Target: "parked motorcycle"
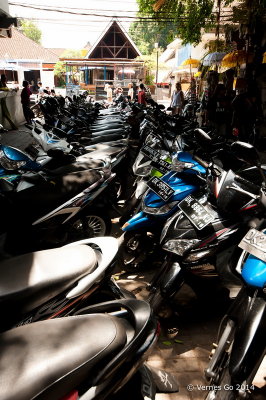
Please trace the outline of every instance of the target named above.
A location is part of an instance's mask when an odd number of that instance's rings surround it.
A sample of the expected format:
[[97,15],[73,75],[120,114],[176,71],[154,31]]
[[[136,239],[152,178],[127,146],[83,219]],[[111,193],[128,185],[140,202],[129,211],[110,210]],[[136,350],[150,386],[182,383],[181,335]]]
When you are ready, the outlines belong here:
[[151,284],[151,292],[150,301],[156,310],[165,299],[171,299],[186,281],[200,297],[209,296],[210,288],[215,286],[209,284],[218,277],[224,286],[237,286],[241,283],[235,273],[236,261],[240,255],[236,247],[240,239],[248,230],[254,219],[263,218],[265,210],[259,206],[260,192],[265,187],[265,172],[260,165],[255,149],[248,144],[238,142],[233,145],[239,158],[246,159],[250,164],[257,163],[256,167],[252,169],[252,181],[241,176],[246,174],[246,178],[250,173],[250,168],[236,174],[231,170],[221,172],[215,168],[213,172],[215,177],[214,182],[210,180],[216,199],[209,199],[205,192],[187,196],[179,205],[179,210],[166,223],[161,234],[161,246],[169,255],[165,257],[161,268]]
[[[238,269],[240,271],[243,285],[233,303],[222,320],[220,326],[217,344],[213,350],[211,359],[205,371],[205,375],[209,382],[210,388],[205,400],[230,400],[254,398],[265,398],[265,390],[257,390],[253,383],[254,378],[260,366],[265,355],[265,343],[264,339],[265,335],[265,286],[266,280],[265,273],[266,269],[265,258],[265,246],[266,240],[265,229],[262,231],[252,228],[244,237],[240,243],[240,247],[244,250],[239,260]],[[265,203],[265,190],[264,192],[262,201]]]

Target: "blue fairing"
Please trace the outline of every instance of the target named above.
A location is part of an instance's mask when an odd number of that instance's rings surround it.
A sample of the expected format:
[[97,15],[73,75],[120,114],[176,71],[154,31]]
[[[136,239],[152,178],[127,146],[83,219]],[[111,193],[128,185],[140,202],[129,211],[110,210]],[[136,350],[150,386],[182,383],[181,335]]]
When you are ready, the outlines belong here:
[[[190,184],[184,182],[184,180],[178,177],[174,171],[170,171],[161,178],[165,182],[176,192],[169,198],[168,203],[176,201],[180,201],[193,192],[198,189],[198,186]],[[166,204],[160,197],[151,190],[149,190],[146,195],[144,199],[144,203],[146,207],[159,208]]]
[[241,273],[243,278],[248,285],[254,286],[259,288],[263,288],[266,284],[266,262],[263,261],[252,255],[249,255],[245,263]]
[[148,227],[154,226],[154,225],[158,223],[158,219],[151,216],[141,211],[134,216],[126,223],[130,224],[122,228],[123,231],[129,231],[139,229],[145,229]]
[[178,152],[178,160],[180,161],[194,164],[194,166],[190,168],[184,170],[185,173],[189,173],[193,171],[193,173],[197,172],[198,173],[204,174],[206,173],[206,169],[193,159],[193,157],[190,153],[186,152],[180,152],[182,151]]
[[1,149],[10,160],[15,161],[28,161],[29,159],[29,157],[25,154],[17,149],[14,148],[10,146],[3,146],[2,144]]
[[26,161],[26,164],[20,167],[21,170],[37,170],[41,168],[41,164],[32,160],[23,152],[11,146],[7,146],[1,145],[0,148],[4,153],[6,157],[13,161]]

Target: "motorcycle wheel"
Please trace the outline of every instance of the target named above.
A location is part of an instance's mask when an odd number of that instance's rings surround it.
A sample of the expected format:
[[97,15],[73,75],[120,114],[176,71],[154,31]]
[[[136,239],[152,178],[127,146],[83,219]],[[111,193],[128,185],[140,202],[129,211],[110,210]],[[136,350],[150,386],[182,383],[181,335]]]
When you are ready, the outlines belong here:
[[155,292],[149,295],[148,300],[147,300],[154,312],[157,313],[161,306],[164,302],[165,300],[162,295],[159,288]]
[[217,384],[221,389],[222,390],[210,391],[205,399],[206,400],[237,400],[238,398],[237,394],[234,391],[225,389],[231,387],[231,379],[228,367],[226,367],[223,372],[221,378]]
[[84,239],[90,237],[96,237],[108,235],[110,233],[112,224],[109,215],[105,213],[100,210],[94,209],[96,210],[88,210],[87,214],[82,216],[77,220],[73,223],[70,235],[72,240],[79,240]]

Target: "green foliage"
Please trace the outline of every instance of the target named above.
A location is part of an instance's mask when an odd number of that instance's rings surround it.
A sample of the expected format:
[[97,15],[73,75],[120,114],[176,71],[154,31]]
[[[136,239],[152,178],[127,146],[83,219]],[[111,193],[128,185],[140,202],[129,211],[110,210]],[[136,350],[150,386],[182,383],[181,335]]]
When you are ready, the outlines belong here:
[[149,75],[151,74],[147,74],[145,77],[145,83],[148,85],[153,85],[155,80],[155,75],[153,74]]
[[54,74],[58,79],[58,85],[61,86],[65,85],[65,76],[66,70],[65,63],[62,61],[58,61],[55,65],[54,70]]
[[170,42],[174,39],[175,35],[175,28],[173,24],[169,23],[163,27],[156,23],[142,22],[133,22],[130,26],[129,30],[129,34],[138,47],[142,54],[146,55],[151,54],[154,48],[154,44],[158,42],[158,46],[164,50]]
[[71,49],[68,49],[64,50],[64,51],[60,57],[61,58],[85,58],[82,55],[82,51],[80,50]]
[[187,0],[165,0],[158,11],[154,11],[153,7],[157,2],[157,0],[137,0],[139,7],[139,15],[143,17],[148,17],[152,18],[160,29],[166,28],[170,22],[174,28],[175,35],[181,38],[184,44],[190,43],[193,44],[198,44],[201,39],[202,29],[208,29],[213,26],[214,20],[212,14],[214,0],[193,0],[195,1]]
[[41,44],[42,32],[34,22],[29,20],[25,20],[21,19],[19,23],[20,26],[19,26],[24,35],[36,42],[36,43]]

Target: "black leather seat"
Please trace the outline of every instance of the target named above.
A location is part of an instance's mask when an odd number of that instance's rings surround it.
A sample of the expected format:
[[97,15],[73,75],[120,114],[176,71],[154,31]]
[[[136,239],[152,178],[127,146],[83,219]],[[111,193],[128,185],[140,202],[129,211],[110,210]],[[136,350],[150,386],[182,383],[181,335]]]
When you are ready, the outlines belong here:
[[106,142],[118,140],[123,139],[125,136],[125,132],[121,133],[119,133],[104,135],[99,135],[91,138],[90,140],[90,144],[104,143]]
[[82,277],[90,273],[95,269],[97,260],[94,252],[91,247],[84,245],[77,245],[41,251],[26,254],[6,260],[0,263],[0,313],[14,309],[17,314],[24,313],[35,308],[70,287]]
[[125,133],[125,129],[123,128],[119,128],[117,129],[108,129],[101,131],[96,132],[96,131],[91,134],[91,137],[101,136],[120,133]]
[[125,330],[118,318],[105,314],[94,314],[82,316],[68,317],[59,319],[42,321],[16,328],[0,334],[0,394],[1,400],[57,400],[64,396],[83,382],[89,385],[90,378],[108,362],[110,358],[124,347],[127,338]]

